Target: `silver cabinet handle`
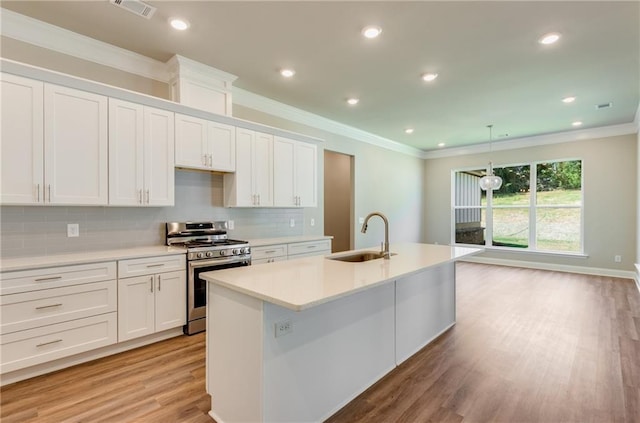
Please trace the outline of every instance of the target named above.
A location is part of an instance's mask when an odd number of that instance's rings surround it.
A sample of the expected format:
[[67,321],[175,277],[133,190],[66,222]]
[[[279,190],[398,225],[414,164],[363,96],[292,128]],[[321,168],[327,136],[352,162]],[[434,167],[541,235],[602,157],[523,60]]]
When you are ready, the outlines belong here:
[[154,291],[153,285],[154,283],[154,278],[152,275],[150,278],[150,292],[153,293]]
[[312,249],[318,247],[315,245],[311,245],[306,247],[308,248],[306,249]]
[[260,205],[261,203],[261,199],[260,194],[257,195],[258,201],[257,205]]
[[48,191],[49,203],[51,203],[51,186],[52,185],[48,184]]
[[206,168],[208,162],[208,158],[207,156],[209,155],[205,154],[203,156],[203,164]]
[[162,290],[161,289],[161,275],[158,275],[158,291]]
[[40,306],[34,308],[37,310],[38,310],[50,308],[62,306],[62,304],[60,303],[56,304],[51,304],[53,305]]
[[257,195],[253,194],[255,195],[252,195],[252,205],[257,205]]
[[276,253],[276,250],[269,250],[264,252],[266,253],[264,254],[271,254]]
[[40,200],[40,184],[37,184],[37,201],[39,204]]
[[53,276],[55,277],[51,277],[35,279],[36,282],[49,281],[55,280],[62,279],[62,276]]
[[62,341],[62,339],[57,339],[52,341],[39,344],[36,345],[36,347],[40,347],[48,345],[57,343]]
[[158,264],[154,264],[146,265],[147,268],[161,267],[165,265],[164,263],[160,263]]
[[213,155],[209,154],[209,167],[212,167],[213,165],[213,161],[212,156]]
[[150,200],[150,191],[148,188],[146,191],[146,203],[149,204]]
[[141,189],[139,189],[139,203],[142,204],[143,202],[143,190]]

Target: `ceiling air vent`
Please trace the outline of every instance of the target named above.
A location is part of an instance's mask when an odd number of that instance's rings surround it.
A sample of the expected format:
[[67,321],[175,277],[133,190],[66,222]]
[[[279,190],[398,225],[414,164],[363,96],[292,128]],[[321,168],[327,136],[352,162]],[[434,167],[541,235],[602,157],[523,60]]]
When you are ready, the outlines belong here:
[[110,3],[137,15],[145,18],[150,19],[153,15],[157,9],[142,2],[138,0],[110,0]]
[[612,103],[610,102],[608,103],[598,104],[594,107],[598,110],[611,108],[612,107]]

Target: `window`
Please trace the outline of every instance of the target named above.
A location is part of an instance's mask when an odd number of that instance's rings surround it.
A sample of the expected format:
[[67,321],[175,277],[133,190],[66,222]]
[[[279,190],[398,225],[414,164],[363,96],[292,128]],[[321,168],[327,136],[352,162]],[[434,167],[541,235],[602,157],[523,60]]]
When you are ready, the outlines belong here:
[[457,170],[453,172],[454,183],[453,204],[453,217],[455,224],[452,236],[455,244],[485,245],[500,248],[536,251],[582,253],[582,164],[581,160],[568,160],[564,161],[540,162],[529,164],[495,167],[493,172],[504,180],[500,190],[482,192],[478,183],[479,179],[487,173],[488,169]]

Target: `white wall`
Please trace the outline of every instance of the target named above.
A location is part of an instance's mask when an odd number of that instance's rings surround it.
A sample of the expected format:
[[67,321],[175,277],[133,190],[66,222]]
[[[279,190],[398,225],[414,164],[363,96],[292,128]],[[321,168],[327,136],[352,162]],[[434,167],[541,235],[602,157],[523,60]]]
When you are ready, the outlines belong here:
[[[570,158],[581,158],[583,162],[584,186],[584,248],[588,258],[570,258],[520,252],[486,252],[485,257],[607,269],[632,270],[636,254],[636,206],[638,193],[636,176],[638,143],[636,135],[619,136],[512,150],[496,151],[490,154],[467,155],[426,160],[425,182],[427,203],[425,211],[426,242],[451,243],[451,171],[458,168],[474,166],[485,167],[490,159],[497,164],[514,164],[534,161]],[[614,263],[613,255],[622,255],[623,263]]]

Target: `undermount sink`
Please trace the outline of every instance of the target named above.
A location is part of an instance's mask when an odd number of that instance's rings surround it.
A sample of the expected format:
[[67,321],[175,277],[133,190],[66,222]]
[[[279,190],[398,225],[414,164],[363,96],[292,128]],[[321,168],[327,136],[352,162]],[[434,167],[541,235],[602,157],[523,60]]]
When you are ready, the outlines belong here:
[[[384,257],[384,253],[375,251],[364,251],[355,253],[352,254],[333,257],[327,257],[328,259],[333,260],[348,262],[364,262],[377,259],[380,259]],[[395,253],[391,253],[391,256],[396,255]]]

